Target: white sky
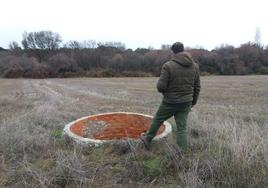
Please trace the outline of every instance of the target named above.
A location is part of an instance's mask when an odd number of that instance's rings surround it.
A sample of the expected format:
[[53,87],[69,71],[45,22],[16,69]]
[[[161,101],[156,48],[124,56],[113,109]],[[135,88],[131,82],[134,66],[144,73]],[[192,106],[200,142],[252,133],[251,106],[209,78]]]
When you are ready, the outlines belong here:
[[261,31],[261,40],[264,45],[268,45],[268,13],[267,9],[268,1],[264,0],[156,0],[0,0],[0,46],[7,48],[10,41],[16,41],[20,43],[23,31],[32,32],[30,31],[50,30],[57,32],[61,35],[64,42],[71,40],[86,40],[93,39],[97,41],[120,41],[126,44],[127,48],[132,48],[153,46],[155,48],[160,48],[161,44],[171,44],[176,41],[181,41],[187,46],[194,47],[201,46],[207,49],[211,49],[222,44],[230,44],[236,46],[249,41],[254,41],[255,31],[258,26]]

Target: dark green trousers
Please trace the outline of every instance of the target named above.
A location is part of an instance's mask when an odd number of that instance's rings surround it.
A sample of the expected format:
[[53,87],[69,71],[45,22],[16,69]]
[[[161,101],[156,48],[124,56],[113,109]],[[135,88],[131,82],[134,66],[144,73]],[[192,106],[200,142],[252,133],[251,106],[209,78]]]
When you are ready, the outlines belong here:
[[162,123],[171,117],[174,116],[176,122],[177,130],[176,134],[177,138],[177,143],[183,151],[187,151],[187,126],[186,128],[188,113],[190,112],[192,103],[190,102],[174,104],[171,104],[162,102],[158,109],[158,110],[154,117],[151,125],[149,130],[147,131],[146,135],[147,139],[149,142],[155,137],[158,130]]

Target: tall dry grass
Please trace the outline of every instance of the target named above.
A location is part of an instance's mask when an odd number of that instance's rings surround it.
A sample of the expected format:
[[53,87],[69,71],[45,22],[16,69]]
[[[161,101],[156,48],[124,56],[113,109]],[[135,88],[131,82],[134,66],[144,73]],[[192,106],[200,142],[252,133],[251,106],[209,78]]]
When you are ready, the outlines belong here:
[[[0,187],[266,187],[268,183],[267,122],[267,104],[268,94],[267,77],[252,77],[202,77],[203,88],[199,103],[190,113],[188,121],[189,145],[189,152],[182,156],[174,140],[174,134],[161,142],[154,142],[148,152],[140,144],[129,142],[120,143],[96,148],[83,147],[75,144],[62,134],[62,129],[66,123],[82,116],[97,113],[112,111],[134,111],[149,114],[154,113],[161,99],[161,95],[156,95],[154,90],[155,78],[88,79],[34,80],[0,80]],[[141,95],[145,101],[139,101]]]

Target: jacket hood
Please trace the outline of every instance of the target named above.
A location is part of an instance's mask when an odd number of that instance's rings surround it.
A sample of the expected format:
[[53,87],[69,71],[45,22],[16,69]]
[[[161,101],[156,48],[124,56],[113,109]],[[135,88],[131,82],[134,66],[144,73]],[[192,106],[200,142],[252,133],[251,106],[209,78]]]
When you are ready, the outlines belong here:
[[181,52],[176,54],[175,54],[173,58],[172,57],[172,61],[174,61],[179,64],[185,67],[190,67],[192,66],[194,61],[193,61],[192,57],[189,53],[185,52]]

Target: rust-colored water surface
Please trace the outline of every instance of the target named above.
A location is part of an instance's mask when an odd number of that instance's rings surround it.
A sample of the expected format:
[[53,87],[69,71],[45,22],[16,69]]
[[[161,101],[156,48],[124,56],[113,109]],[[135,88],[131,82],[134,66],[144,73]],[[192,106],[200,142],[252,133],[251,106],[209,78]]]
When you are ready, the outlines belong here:
[[[91,116],[86,119],[84,119],[73,124],[70,128],[71,131],[76,134],[83,137],[88,138],[103,140],[122,139],[128,138],[132,138],[136,139],[140,137],[141,133],[145,132],[149,129],[152,118],[141,115],[135,114],[116,113],[111,114],[106,114]],[[157,134],[161,134],[164,130],[164,126],[161,126]]]

